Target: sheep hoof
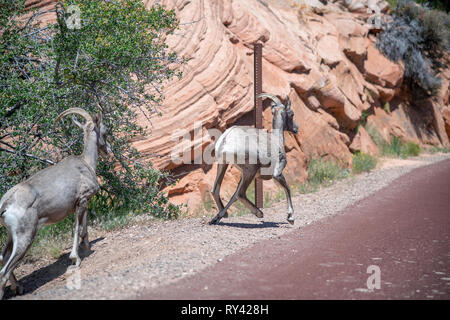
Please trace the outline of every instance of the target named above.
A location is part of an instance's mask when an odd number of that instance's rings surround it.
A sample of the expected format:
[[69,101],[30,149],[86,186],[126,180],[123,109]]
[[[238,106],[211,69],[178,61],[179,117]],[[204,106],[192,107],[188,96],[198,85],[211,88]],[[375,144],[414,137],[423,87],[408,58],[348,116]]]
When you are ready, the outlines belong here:
[[212,225],[213,225],[217,224],[220,220],[220,218],[216,216],[217,217],[215,217],[211,220],[209,224]]
[[295,220],[293,216],[288,216],[287,221],[292,225],[293,225]]
[[70,256],[71,261],[72,259],[72,264],[73,264],[77,267],[79,267],[81,263],[81,259],[77,256]]
[[22,295],[24,291],[24,290],[23,286],[19,285],[17,285],[14,290],[15,294],[18,295]]
[[84,241],[80,244],[80,248],[84,251],[86,251],[86,252],[90,250],[90,245],[89,241]]

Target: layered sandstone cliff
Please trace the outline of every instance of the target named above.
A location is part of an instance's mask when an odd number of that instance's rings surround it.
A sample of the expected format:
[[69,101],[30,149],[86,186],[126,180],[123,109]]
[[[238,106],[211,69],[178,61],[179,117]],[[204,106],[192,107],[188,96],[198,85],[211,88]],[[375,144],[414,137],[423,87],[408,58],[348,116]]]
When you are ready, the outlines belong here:
[[[440,97],[411,103],[402,86],[404,67],[390,61],[379,52],[374,44],[378,30],[371,22],[374,15],[387,11],[386,1],[374,0],[357,1],[347,0],[326,1],[307,0],[151,0],[145,2],[148,7],[158,2],[175,10],[180,20],[180,29],[167,40],[170,48],[190,60],[182,67],[183,77],[167,85],[164,92],[166,97],[162,107],[162,116],[154,119],[151,131],[147,137],[135,142],[135,146],[157,167],[171,170],[180,179],[176,186],[166,189],[174,203],[187,203],[192,212],[208,196],[216,174],[215,165],[205,163],[179,164],[172,161],[171,154],[178,147],[177,130],[186,129],[193,138],[191,160],[213,142],[206,130],[213,128],[223,131],[234,124],[253,124],[253,43],[259,40],[263,42],[263,91],[278,95],[282,99],[290,97],[296,121],[300,128],[299,134],[285,133],[288,162],[285,174],[290,181],[304,181],[307,177],[306,169],[309,159],[317,157],[333,158],[346,166],[351,166],[352,152],[359,151],[378,154],[377,147],[361,124],[364,119],[367,126],[373,127],[388,141],[392,135],[424,145],[447,145],[450,132],[450,108],[448,104],[449,70],[442,70],[443,83]],[[237,183],[238,173],[232,169],[224,181],[224,195]],[[272,115],[265,102],[264,127],[270,128]],[[194,133],[194,122],[201,122],[203,134]],[[53,1],[39,1],[47,6]],[[147,121],[143,115],[140,121]]]

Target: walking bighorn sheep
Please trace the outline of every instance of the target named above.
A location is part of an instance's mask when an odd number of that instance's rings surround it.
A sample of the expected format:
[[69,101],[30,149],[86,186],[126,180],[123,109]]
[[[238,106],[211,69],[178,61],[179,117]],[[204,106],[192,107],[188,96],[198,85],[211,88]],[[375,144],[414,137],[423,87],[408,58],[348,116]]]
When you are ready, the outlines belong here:
[[[288,205],[287,218],[289,223],[294,224],[293,210],[290,193],[290,189],[282,173],[287,163],[284,147],[284,131],[298,133],[298,128],[293,119],[294,114],[290,107],[290,101],[288,96],[284,105],[275,95],[265,93],[257,96],[270,98],[273,117],[272,132],[268,134],[267,130],[244,126],[234,126],[226,130],[218,139],[215,145],[215,156],[218,161],[217,174],[212,191],[216,203],[220,212],[211,220],[210,224],[217,224],[221,218],[226,217],[228,208],[238,199],[258,217],[263,218],[263,212],[246,198],[246,190],[255,176],[267,180],[274,179],[285,191]],[[241,172],[241,178],[236,190],[225,208],[220,197],[220,187],[227,168],[230,163],[234,164]]]
[[96,169],[99,151],[103,156],[110,152],[110,147],[106,140],[106,128],[103,124],[101,112],[93,118],[85,110],[78,108],[70,108],[63,112],[56,118],[55,123],[68,114],[78,114],[86,119],[84,125],[73,119],[74,123],[84,132],[84,150],[80,156],[68,156],[56,164],[38,172],[28,179],[11,188],[0,200],[0,222],[8,229],[8,239],[0,259],[4,266],[0,272],[0,299],[2,298],[7,281],[10,280],[12,290],[19,294],[23,291],[12,272],[28,250],[40,228],[44,225],[56,223],[76,210],[76,214],[73,246],[70,257],[78,267],[81,262],[78,252],[79,237],[81,236],[83,249],[89,249],[89,244],[87,228],[87,204],[89,200],[99,189],[96,174]]

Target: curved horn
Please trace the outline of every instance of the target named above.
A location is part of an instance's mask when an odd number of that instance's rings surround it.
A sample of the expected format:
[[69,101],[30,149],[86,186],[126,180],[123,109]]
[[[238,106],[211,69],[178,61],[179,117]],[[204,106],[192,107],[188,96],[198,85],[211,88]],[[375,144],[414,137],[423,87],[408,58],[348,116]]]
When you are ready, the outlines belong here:
[[84,119],[85,117],[86,122],[92,122],[93,124],[93,120],[92,118],[88,112],[80,108],[70,108],[59,114],[55,121],[56,124],[62,117],[63,117],[69,114],[73,114],[73,113],[81,115]]
[[264,93],[260,94],[259,94],[255,97],[259,98],[260,97],[264,98],[265,97],[270,99],[276,103],[276,104],[280,106],[284,106],[279,99],[279,98],[272,94]]

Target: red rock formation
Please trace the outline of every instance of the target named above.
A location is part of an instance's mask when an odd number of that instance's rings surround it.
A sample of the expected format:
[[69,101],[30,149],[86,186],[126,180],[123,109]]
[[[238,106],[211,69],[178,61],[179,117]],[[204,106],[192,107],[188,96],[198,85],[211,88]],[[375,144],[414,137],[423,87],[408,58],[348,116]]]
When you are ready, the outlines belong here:
[[443,108],[442,114],[445,122],[445,129],[448,137],[450,137],[450,108],[449,106],[445,106],[447,107]]
[[[174,203],[187,203],[192,212],[209,194],[215,175],[215,165],[201,164],[180,165],[171,161],[171,154],[178,142],[174,137],[177,129],[186,129],[194,135],[194,123],[201,121],[203,134],[212,127],[222,131],[234,124],[252,124],[253,96],[253,43],[259,39],[263,42],[263,91],[273,93],[284,99],[289,95],[300,131],[295,135],[286,132],[286,147],[288,159],[287,174],[290,181],[304,181],[307,177],[306,167],[310,158],[326,155],[350,167],[352,151],[360,151],[377,154],[377,148],[364,128],[355,133],[364,111],[368,115],[367,125],[374,128],[388,141],[392,135],[421,144],[447,145],[450,126],[450,113],[448,105],[448,76],[439,101],[428,104],[431,108],[419,108],[410,104],[401,89],[404,67],[388,60],[375,48],[373,35],[368,34],[374,28],[366,23],[368,15],[367,8],[376,5],[384,12],[387,7],[386,2],[377,0],[330,1],[325,5],[318,1],[246,0],[160,0],[166,7],[175,9],[180,21],[180,30],[168,38],[170,48],[190,60],[181,67],[184,77],[165,86],[166,98],[162,107],[163,115],[155,120],[150,134],[134,145],[159,168],[172,170],[181,177],[177,186],[167,189]],[[233,188],[238,178],[238,171],[233,170],[225,176],[224,195]],[[203,139],[197,134],[193,140],[194,150],[204,150],[212,141],[210,137]],[[271,128],[271,114],[265,102],[264,127]],[[34,1],[27,2],[49,6],[52,1]],[[385,102],[389,102],[390,112],[383,111]],[[149,7],[156,1],[143,1]],[[271,183],[265,183],[265,187],[272,187]],[[146,122],[143,116],[138,121]]]
[[362,125],[361,127],[359,127],[358,131],[349,147],[350,150],[354,152],[360,151],[361,152],[375,156],[377,156],[379,153],[378,147],[376,145],[372,140],[366,130]]

